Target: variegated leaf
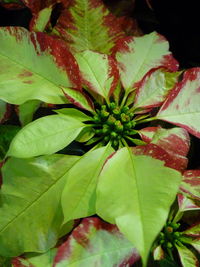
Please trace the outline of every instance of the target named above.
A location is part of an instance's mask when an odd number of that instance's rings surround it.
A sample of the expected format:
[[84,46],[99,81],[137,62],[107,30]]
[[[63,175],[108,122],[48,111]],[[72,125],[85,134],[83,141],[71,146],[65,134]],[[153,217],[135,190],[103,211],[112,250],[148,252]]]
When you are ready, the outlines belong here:
[[194,225],[188,229],[183,232],[184,235],[190,236],[196,238],[200,238],[200,223],[198,223]]
[[135,88],[136,88],[137,84],[144,76],[148,72],[153,68],[163,67],[171,71],[176,71],[178,68],[178,64],[176,60],[172,56],[168,49],[169,49],[169,45],[165,38],[155,32],[150,33],[141,37],[127,37],[123,39],[119,40],[114,50],[115,50],[116,58],[118,62],[118,66],[120,73],[122,83],[124,87],[127,92],[127,94]]
[[178,81],[178,76],[181,74],[178,72],[168,72],[165,70],[161,68],[158,69],[149,71],[142,81],[139,83],[137,93],[136,92],[134,107],[136,108],[140,107],[145,108],[151,108],[160,106],[164,101],[172,88],[173,88],[175,83]]
[[196,199],[200,201],[200,170],[188,170],[183,173],[183,179],[181,183],[180,189],[183,193],[188,195],[191,199],[192,198]]
[[179,83],[177,85],[171,92],[169,96],[161,108],[156,117],[161,120],[167,121],[186,129],[190,133],[200,138],[200,104],[199,106],[200,98],[200,68],[194,68],[187,70],[184,74],[183,80]]
[[178,203],[179,207],[179,211],[181,212],[195,210],[200,210],[200,206],[195,203],[194,200],[193,200],[189,198],[188,198],[182,194],[179,193],[177,196]]
[[53,31],[53,33],[58,35],[67,42],[70,48],[74,51],[83,51],[89,49],[105,53],[109,53],[111,49],[115,44],[117,40],[125,35],[121,29],[121,25],[118,21],[115,16],[110,13],[101,0],[72,0],[70,4],[69,8],[64,10],[61,15],[58,21],[56,26]]
[[33,17],[30,24],[30,31],[41,32],[43,32],[46,28],[48,24],[50,21],[51,16],[53,8],[53,6],[48,6],[50,7],[46,7],[40,11],[35,15]]
[[69,87],[81,88],[81,84],[78,67],[74,57],[72,55],[67,49],[65,43],[43,33],[29,33],[26,29],[18,27],[6,27],[4,28],[0,28],[0,62],[1,66],[0,75],[0,99],[13,104],[21,104],[29,100],[36,99],[49,103],[60,104],[66,103],[65,98],[60,86]]
[[90,91],[90,90],[102,96],[106,99],[111,95],[113,91],[116,87],[119,80],[119,75],[115,60],[111,57],[111,56],[88,50],[83,52],[75,54],[75,56],[77,61],[82,75],[83,83],[86,87],[86,89]]
[[183,246],[180,246],[176,245],[182,266],[183,267],[199,267],[199,262],[195,255],[193,254],[191,250],[190,250],[186,247],[182,245]]

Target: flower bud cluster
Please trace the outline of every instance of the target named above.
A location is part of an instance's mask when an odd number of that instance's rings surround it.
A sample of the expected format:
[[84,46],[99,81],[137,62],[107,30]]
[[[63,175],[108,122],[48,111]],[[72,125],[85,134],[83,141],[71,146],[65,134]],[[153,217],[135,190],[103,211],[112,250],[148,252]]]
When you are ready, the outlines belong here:
[[110,141],[114,149],[117,149],[119,145],[120,140],[126,136],[128,136],[136,133],[133,129],[135,125],[135,123],[133,119],[134,115],[133,113],[129,111],[129,108],[125,106],[121,108],[120,108],[113,102],[111,102],[108,106],[106,105],[102,105],[100,110],[95,111],[98,113],[94,116],[93,120],[95,124],[95,127],[94,127],[96,135],[102,137],[102,140],[105,144]]
[[181,239],[182,233],[177,231],[177,230],[180,226],[180,224],[178,223],[174,223],[170,222],[172,223],[167,223],[163,230],[159,235],[158,241],[160,245],[162,245],[163,248],[168,249],[173,249],[176,244],[179,245],[181,245]]

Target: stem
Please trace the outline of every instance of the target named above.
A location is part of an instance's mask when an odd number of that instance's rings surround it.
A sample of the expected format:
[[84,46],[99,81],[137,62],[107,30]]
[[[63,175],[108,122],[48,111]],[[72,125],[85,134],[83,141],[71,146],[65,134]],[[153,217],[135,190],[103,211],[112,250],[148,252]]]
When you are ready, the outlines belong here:
[[124,96],[120,105],[120,109],[121,108],[123,107],[125,103],[129,93],[126,91]]
[[141,120],[137,122],[136,120],[136,124],[139,124],[151,121],[156,120],[158,119],[155,117],[151,117],[153,118],[149,118],[142,120]]

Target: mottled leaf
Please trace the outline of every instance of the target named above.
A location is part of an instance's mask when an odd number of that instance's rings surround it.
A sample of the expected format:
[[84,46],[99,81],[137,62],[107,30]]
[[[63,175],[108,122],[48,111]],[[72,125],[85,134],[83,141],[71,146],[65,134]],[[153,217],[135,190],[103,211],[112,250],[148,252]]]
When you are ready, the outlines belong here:
[[143,141],[147,142],[145,143],[150,143],[152,141],[153,137],[157,131],[160,127],[146,127],[138,131],[139,134]]
[[188,170],[183,173],[183,179],[180,186],[180,190],[185,194],[186,194],[192,198],[196,199],[200,201],[200,170]]
[[26,29],[18,27],[6,27],[4,28],[0,28],[0,63],[1,67],[0,74],[0,99],[12,104],[21,104],[29,100],[36,99],[49,103],[62,104],[66,103],[65,98],[60,86],[69,87],[81,88],[81,83],[77,64],[74,58],[67,49],[64,42],[40,32],[38,33],[29,33]]
[[194,200],[189,198],[188,198],[182,194],[179,193],[177,196],[178,204],[180,213],[181,212],[193,210],[200,210],[200,205],[196,204]]
[[154,70],[154,69],[148,72],[139,84],[135,98],[134,108],[135,107],[136,108],[140,107],[145,108],[151,108],[160,106],[163,103],[170,91],[174,86],[174,85],[178,80],[178,76],[181,73],[177,72],[173,72],[171,73],[161,68],[158,69]]
[[64,216],[64,222],[74,219],[90,216],[96,213],[95,205],[96,199],[96,188],[99,174],[106,159],[113,151],[109,144],[108,146],[93,150],[88,152],[83,156],[80,159],[67,174],[67,181],[62,194],[62,204]]
[[174,124],[180,126],[185,129],[190,133],[200,138],[200,122],[199,118],[200,114],[200,107],[199,103],[200,99],[200,87],[199,83],[200,75],[200,68],[194,68],[187,70],[184,74],[183,80],[179,83],[177,85],[171,92],[169,96],[161,108],[156,117],[161,120],[165,120]]
[[144,265],[145,265],[152,243],[159,232],[162,228],[167,218],[170,207],[175,198],[180,183],[181,177],[180,173],[164,166],[164,162],[155,159],[149,156],[143,156],[134,155],[126,148],[122,148],[116,152],[113,156],[109,158],[104,166],[99,178],[97,189],[97,203],[96,207],[98,216],[111,223],[116,223],[120,230],[133,244],[137,248],[143,259]]
[[111,56],[87,50],[87,51],[82,52],[75,55],[77,61],[82,75],[83,83],[86,87],[86,89],[90,91],[90,90],[102,96],[106,99],[110,96],[117,85],[119,80],[119,75],[115,60],[111,57]]
[[113,267],[126,266],[130,266],[136,262],[139,258],[138,254],[131,243],[121,234],[115,225],[109,224],[104,222],[98,218],[85,218],[78,227],[74,229],[68,240],[59,247],[57,254],[54,261],[53,267],[76,266],[88,267],[89,266],[106,266]]
[[74,51],[83,51],[89,49],[105,53],[109,53],[112,48],[115,44],[118,39],[124,36],[124,34],[121,28],[121,24],[118,21],[115,16],[110,13],[101,0],[72,0],[68,9],[63,10],[63,11],[57,22],[57,24],[53,31],[53,33],[58,35],[67,42],[69,47]]
[[183,246],[176,246],[176,248],[177,248],[181,263],[183,267],[197,267],[199,266],[199,262],[195,255],[193,254],[191,250],[190,250],[186,247],[182,245]]
[[171,71],[176,71],[178,67],[178,63],[172,56],[170,52],[168,51],[169,45],[165,38],[155,32],[150,33],[141,37],[127,37],[119,41],[115,48],[116,58],[118,62],[118,66],[120,73],[122,83],[127,92],[127,94],[135,88],[137,84],[144,76],[148,72],[153,68],[163,67]]
[[70,144],[78,135],[85,126],[79,119],[71,117],[66,115],[59,114],[57,115],[52,115],[43,117],[36,120],[26,125],[15,137],[12,141],[8,152],[6,156],[12,156],[21,158],[25,158],[32,157],[40,155],[46,155],[54,153],[62,149],[66,146]]
[[0,254],[6,256],[17,256],[25,252],[44,252],[56,244],[63,218],[60,203],[60,197],[65,181],[65,174],[75,163],[79,157],[75,156],[72,156],[58,155],[39,157],[31,159],[19,159],[13,158],[9,159],[3,167],[3,183],[1,191],[0,222]]

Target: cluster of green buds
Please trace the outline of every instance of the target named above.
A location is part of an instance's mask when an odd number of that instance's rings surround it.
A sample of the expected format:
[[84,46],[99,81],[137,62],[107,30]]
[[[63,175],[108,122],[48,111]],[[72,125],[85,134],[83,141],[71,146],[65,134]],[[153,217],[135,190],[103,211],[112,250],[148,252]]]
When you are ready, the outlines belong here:
[[122,139],[135,134],[138,132],[134,130],[135,123],[136,124],[133,118],[134,117],[134,113],[132,113],[129,109],[129,107],[125,106],[121,108],[117,106],[114,102],[112,102],[108,105],[102,105],[100,110],[96,110],[96,114],[93,119],[94,123],[94,128],[96,136],[98,136],[102,138],[102,143],[105,144],[109,142],[110,141],[114,149],[117,149]]
[[182,245],[181,240],[182,233],[176,230],[180,227],[180,224],[178,223],[168,222],[165,226],[163,230],[160,234],[158,238],[158,242],[163,248],[164,249],[170,250],[174,248],[175,246],[176,245],[180,246]]

